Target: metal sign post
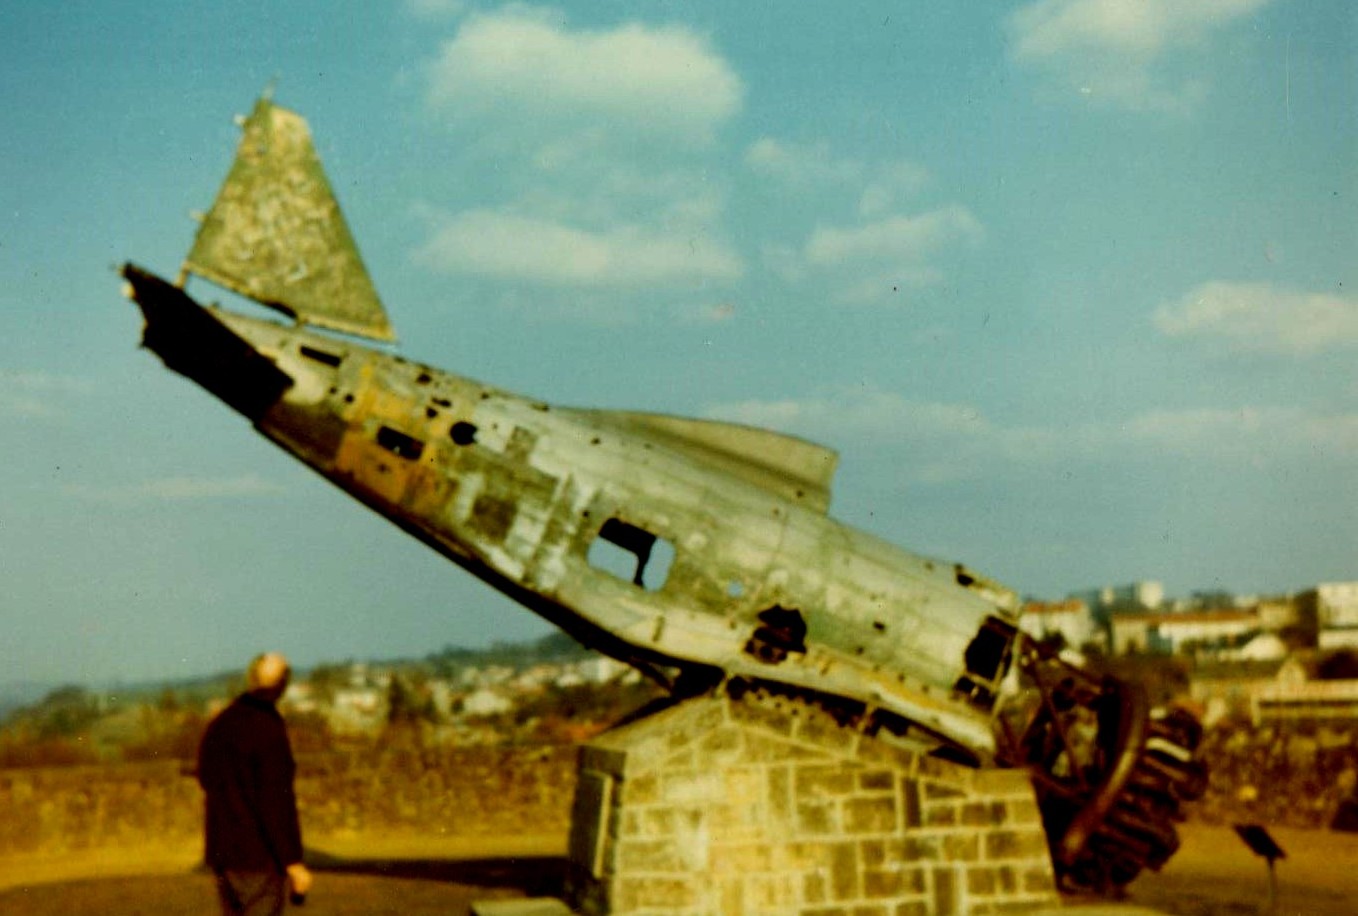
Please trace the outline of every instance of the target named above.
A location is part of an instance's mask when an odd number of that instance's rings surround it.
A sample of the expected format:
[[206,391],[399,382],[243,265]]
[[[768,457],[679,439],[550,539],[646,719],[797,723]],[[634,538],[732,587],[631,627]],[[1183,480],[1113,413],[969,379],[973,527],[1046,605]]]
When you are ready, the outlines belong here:
[[1276,913],[1277,895],[1275,864],[1276,860],[1286,858],[1286,854],[1262,825],[1252,824],[1241,825],[1237,824],[1234,829],[1244,843],[1256,854],[1266,859],[1269,871],[1269,913]]

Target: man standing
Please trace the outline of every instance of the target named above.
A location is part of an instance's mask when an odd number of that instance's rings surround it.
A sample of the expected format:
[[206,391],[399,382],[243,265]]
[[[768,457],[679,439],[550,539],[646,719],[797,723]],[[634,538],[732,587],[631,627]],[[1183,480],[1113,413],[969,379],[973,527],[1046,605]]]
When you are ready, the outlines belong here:
[[302,847],[293,786],[295,767],[286,728],[276,706],[287,687],[290,671],[286,658],[270,652],[254,659],[247,672],[247,689],[209,723],[199,747],[197,776],[206,796],[205,861],[215,874],[223,914],[276,915],[282,913],[289,886],[295,902],[303,901],[313,879],[302,861]]

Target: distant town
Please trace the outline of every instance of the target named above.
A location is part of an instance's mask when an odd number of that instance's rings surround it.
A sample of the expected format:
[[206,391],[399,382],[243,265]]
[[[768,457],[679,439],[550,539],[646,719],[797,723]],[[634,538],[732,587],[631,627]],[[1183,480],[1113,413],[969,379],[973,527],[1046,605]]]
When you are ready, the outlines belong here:
[[1064,601],[1028,601],[1023,605],[1020,627],[1036,638],[1114,660],[1125,673],[1129,660],[1145,660],[1152,671],[1158,659],[1178,670],[1188,694],[1208,727],[1229,718],[1246,719],[1255,727],[1278,721],[1305,723],[1358,719],[1358,581],[1322,583],[1293,594],[1274,596],[1238,595],[1223,591],[1196,592],[1185,598],[1167,598],[1160,582],[1144,581],[1071,593]]
[[[1358,721],[1358,581],[1321,583],[1292,595],[1248,596],[1213,590],[1171,599],[1159,582],[1144,581],[1075,592],[1058,601],[1025,600],[1019,626],[1039,641],[1148,684],[1156,702],[1190,702],[1207,727],[1234,722],[1256,729],[1275,723],[1347,726]],[[449,647],[421,658],[388,661],[350,660],[322,664],[298,673],[283,703],[301,752],[379,741],[395,728],[427,745],[500,745],[583,741],[662,693],[630,667],[582,648],[561,633],[537,641],[476,650]],[[196,680],[103,690],[71,684],[0,712],[0,766],[61,765],[192,757],[205,720],[244,686],[236,672]]]

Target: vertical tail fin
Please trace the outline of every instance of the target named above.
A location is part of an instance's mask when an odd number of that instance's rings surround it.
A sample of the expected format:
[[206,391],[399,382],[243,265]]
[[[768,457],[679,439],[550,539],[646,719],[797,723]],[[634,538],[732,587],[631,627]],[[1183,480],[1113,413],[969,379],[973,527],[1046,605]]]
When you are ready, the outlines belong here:
[[232,167],[212,207],[204,219],[183,269],[313,325],[388,342],[396,339],[314,149],[308,124],[299,114],[276,106],[266,97],[259,100],[243,126],[243,135]]

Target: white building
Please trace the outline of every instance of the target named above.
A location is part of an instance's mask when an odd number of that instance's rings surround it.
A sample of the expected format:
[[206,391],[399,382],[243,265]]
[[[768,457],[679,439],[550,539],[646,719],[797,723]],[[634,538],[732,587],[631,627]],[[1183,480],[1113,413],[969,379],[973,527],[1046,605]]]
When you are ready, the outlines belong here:
[[1036,639],[1043,640],[1059,633],[1063,638],[1066,646],[1077,649],[1096,639],[1098,635],[1098,629],[1085,602],[1078,599],[1069,599],[1059,602],[1026,602],[1021,608],[1019,628]]
[[1174,654],[1191,650],[1206,651],[1228,647],[1235,642],[1242,642],[1251,634],[1260,630],[1259,616],[1254,611],[1235,609],[1158,613],[1115,612],[1110,619],[1113,654],[1142,653]]
[[1316,680],[1312,678],[1315,657],[1293,656],[1281,667],[1274,683],[1256,692],[1253,697],[1253,719],[1256,724],[1275,722],[1358,720],[1358,680]]
[[1358,648],[1358,582],[1338,582],[1317,584],[1312,598],[1317,626],[1317,644],[1319,649],[1346,648]]
[[1084,601],[1095,615],[1100,617],[1105,616],[1103,612],[1113,608],[1139,607],[1149,610],[1157,610],[1163,605],[1165,597],[1163,584],[1157,581],[1146,580],[1118,586],[1108,586],[1072,593],[1067,597]]
[[462,706],[463,713],[470,716],[485,716],[502,714],[513,709],[513,702],[502,694],[486,688],[481,688],[469,694],[463,699]]

